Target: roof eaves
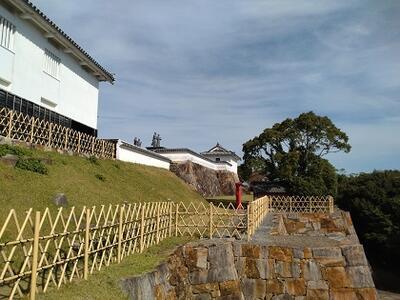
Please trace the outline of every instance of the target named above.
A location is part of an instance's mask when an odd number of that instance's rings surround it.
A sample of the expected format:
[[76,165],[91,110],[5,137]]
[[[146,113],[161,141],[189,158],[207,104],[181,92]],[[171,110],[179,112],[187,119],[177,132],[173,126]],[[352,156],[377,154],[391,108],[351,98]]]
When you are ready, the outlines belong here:
[[36,15],[40,16],[42,20],[43,20],[60,34],[61,36],[81,53],[82,53],[85,58],[102,72],[107,81],[113,84],[115,80],[114,75],[103,67],[92,57],[81,47],[68,35],[60,28],[49,18],[38,8],[32,3],[28,0],[19,0],[17,1],[22,2],[33,11]]

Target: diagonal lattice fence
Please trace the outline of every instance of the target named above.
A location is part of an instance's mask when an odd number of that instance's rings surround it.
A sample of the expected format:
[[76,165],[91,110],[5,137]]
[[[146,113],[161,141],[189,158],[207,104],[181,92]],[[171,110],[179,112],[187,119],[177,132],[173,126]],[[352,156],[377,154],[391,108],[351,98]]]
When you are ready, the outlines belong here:
[[135,253],[139,253],[168,237],[188,235],[203,238],[223,238],[250,239],[261,223],[268,212],[323,212],[328,213],[333,211],[333,197],[273,197],[265,196],[249,203],[246,210],[242,207],[236,208],[231,204],[180,203],[166,202],[113,205],[77,209],[75,208],[54,210],[47,208],[41,212],[30,209],[22,214],[13,209],[0,224],[0,299],[18,299],[30,294],[30,299],[35,299],[36,292],[45,292],[50,288],[57,288],[77,278],[87,279],[88,275],[113,263],[119,263],[125,257]]
[[0,110],[0,135],[16,140],[29,143],[48,147],[65,151],[70,151],[79,154],[93,155],[104,158],[115,158],[115,147],[114,143],[96,138],[96,137],[56,124],[33,117],[2,107]]

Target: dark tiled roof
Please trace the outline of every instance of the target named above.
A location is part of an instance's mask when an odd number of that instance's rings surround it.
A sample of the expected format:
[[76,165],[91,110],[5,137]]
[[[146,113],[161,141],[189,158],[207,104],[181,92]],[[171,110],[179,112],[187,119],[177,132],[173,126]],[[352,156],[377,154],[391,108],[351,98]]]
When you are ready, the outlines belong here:
[[166,162],[171,163],[171,160],[166,157],[149,150],[136,146],[118,139],[108,139],[108,141],[114,142],[116,145],[120,140],[121,146],[122,147],[128,149],[134,150],[134,151],[143,153],[144,155],[158,159]]
[[157,153],[166,153],[164,154],[171,153],[189,153],[195,156],[212,163],[217,164],[225,164],[231,166],[230,162],[222,161],[219,162],[211,160],[203,155],[196,152],[190,149],[186,148],[154,148],[151,150]]
[[[207,156],[217,156],[226,155],[230,155],[234,157],[239,160],[240,160],[240,158],[235,152],[227,150],[218,143],[213,147],[207,151],[201,153],[202,155]],[[217,148],[219,150],[213,150]]]
[[101,70],[102,70],[108,79],[108,81],[112,83],[115,81],[114,74],[111,73],[104,68],[81,47],[69,36],[60,28],[49,18],[38,8],[32,3],[28,0],[18,0],[23,2],[26,4],[37,14],[50,25],[59,33],[66,39],[76,48],[83,54],[96,66]]

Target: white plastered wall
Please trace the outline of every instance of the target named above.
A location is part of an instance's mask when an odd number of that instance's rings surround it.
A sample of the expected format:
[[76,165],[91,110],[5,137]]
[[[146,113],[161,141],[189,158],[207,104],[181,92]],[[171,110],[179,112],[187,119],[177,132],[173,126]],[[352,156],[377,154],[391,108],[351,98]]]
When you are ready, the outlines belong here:
[[[72,56],[53,46],[33,24],[11,13],[0,4],[0,16],[4,17],[16,27],[16,31],[14,37],[14,43],[12,51],[0,46],[0,87],[10,92],[44,107],[48,108],[74,120],[93,128],[97,128],[98,93],[99,83],[96,77],[83,69],[80,65]],[[44,52],[46,48],[61,59],[60,70],[58,80],[44,72]],[[41,101],[42,97],[56,104],[50,106]]]

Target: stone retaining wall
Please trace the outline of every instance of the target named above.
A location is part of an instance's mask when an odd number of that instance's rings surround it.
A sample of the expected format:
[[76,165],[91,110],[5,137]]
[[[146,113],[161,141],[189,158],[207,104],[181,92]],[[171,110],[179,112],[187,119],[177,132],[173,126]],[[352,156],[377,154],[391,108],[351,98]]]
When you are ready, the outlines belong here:
[[[342,241],[332,240],[333,244],[315,247],[311,244],[304,244],[303,241],[294,243],[282,240],[249,242],[230,239],[222,239],[207,240],[191,243],[176,249],[166,262],[162,264],[154,271],[139,277],[127,278],[122,281],[122,287],[129,295],[131,299],[227,299],[297,299],[378,299],[367,260],[362,246],[353,239],[346,238]],[[308,224],[307,218],[315,221],[315,217],[309,216],[301,220]],[[291,233],[299,234],[297,229]]]

